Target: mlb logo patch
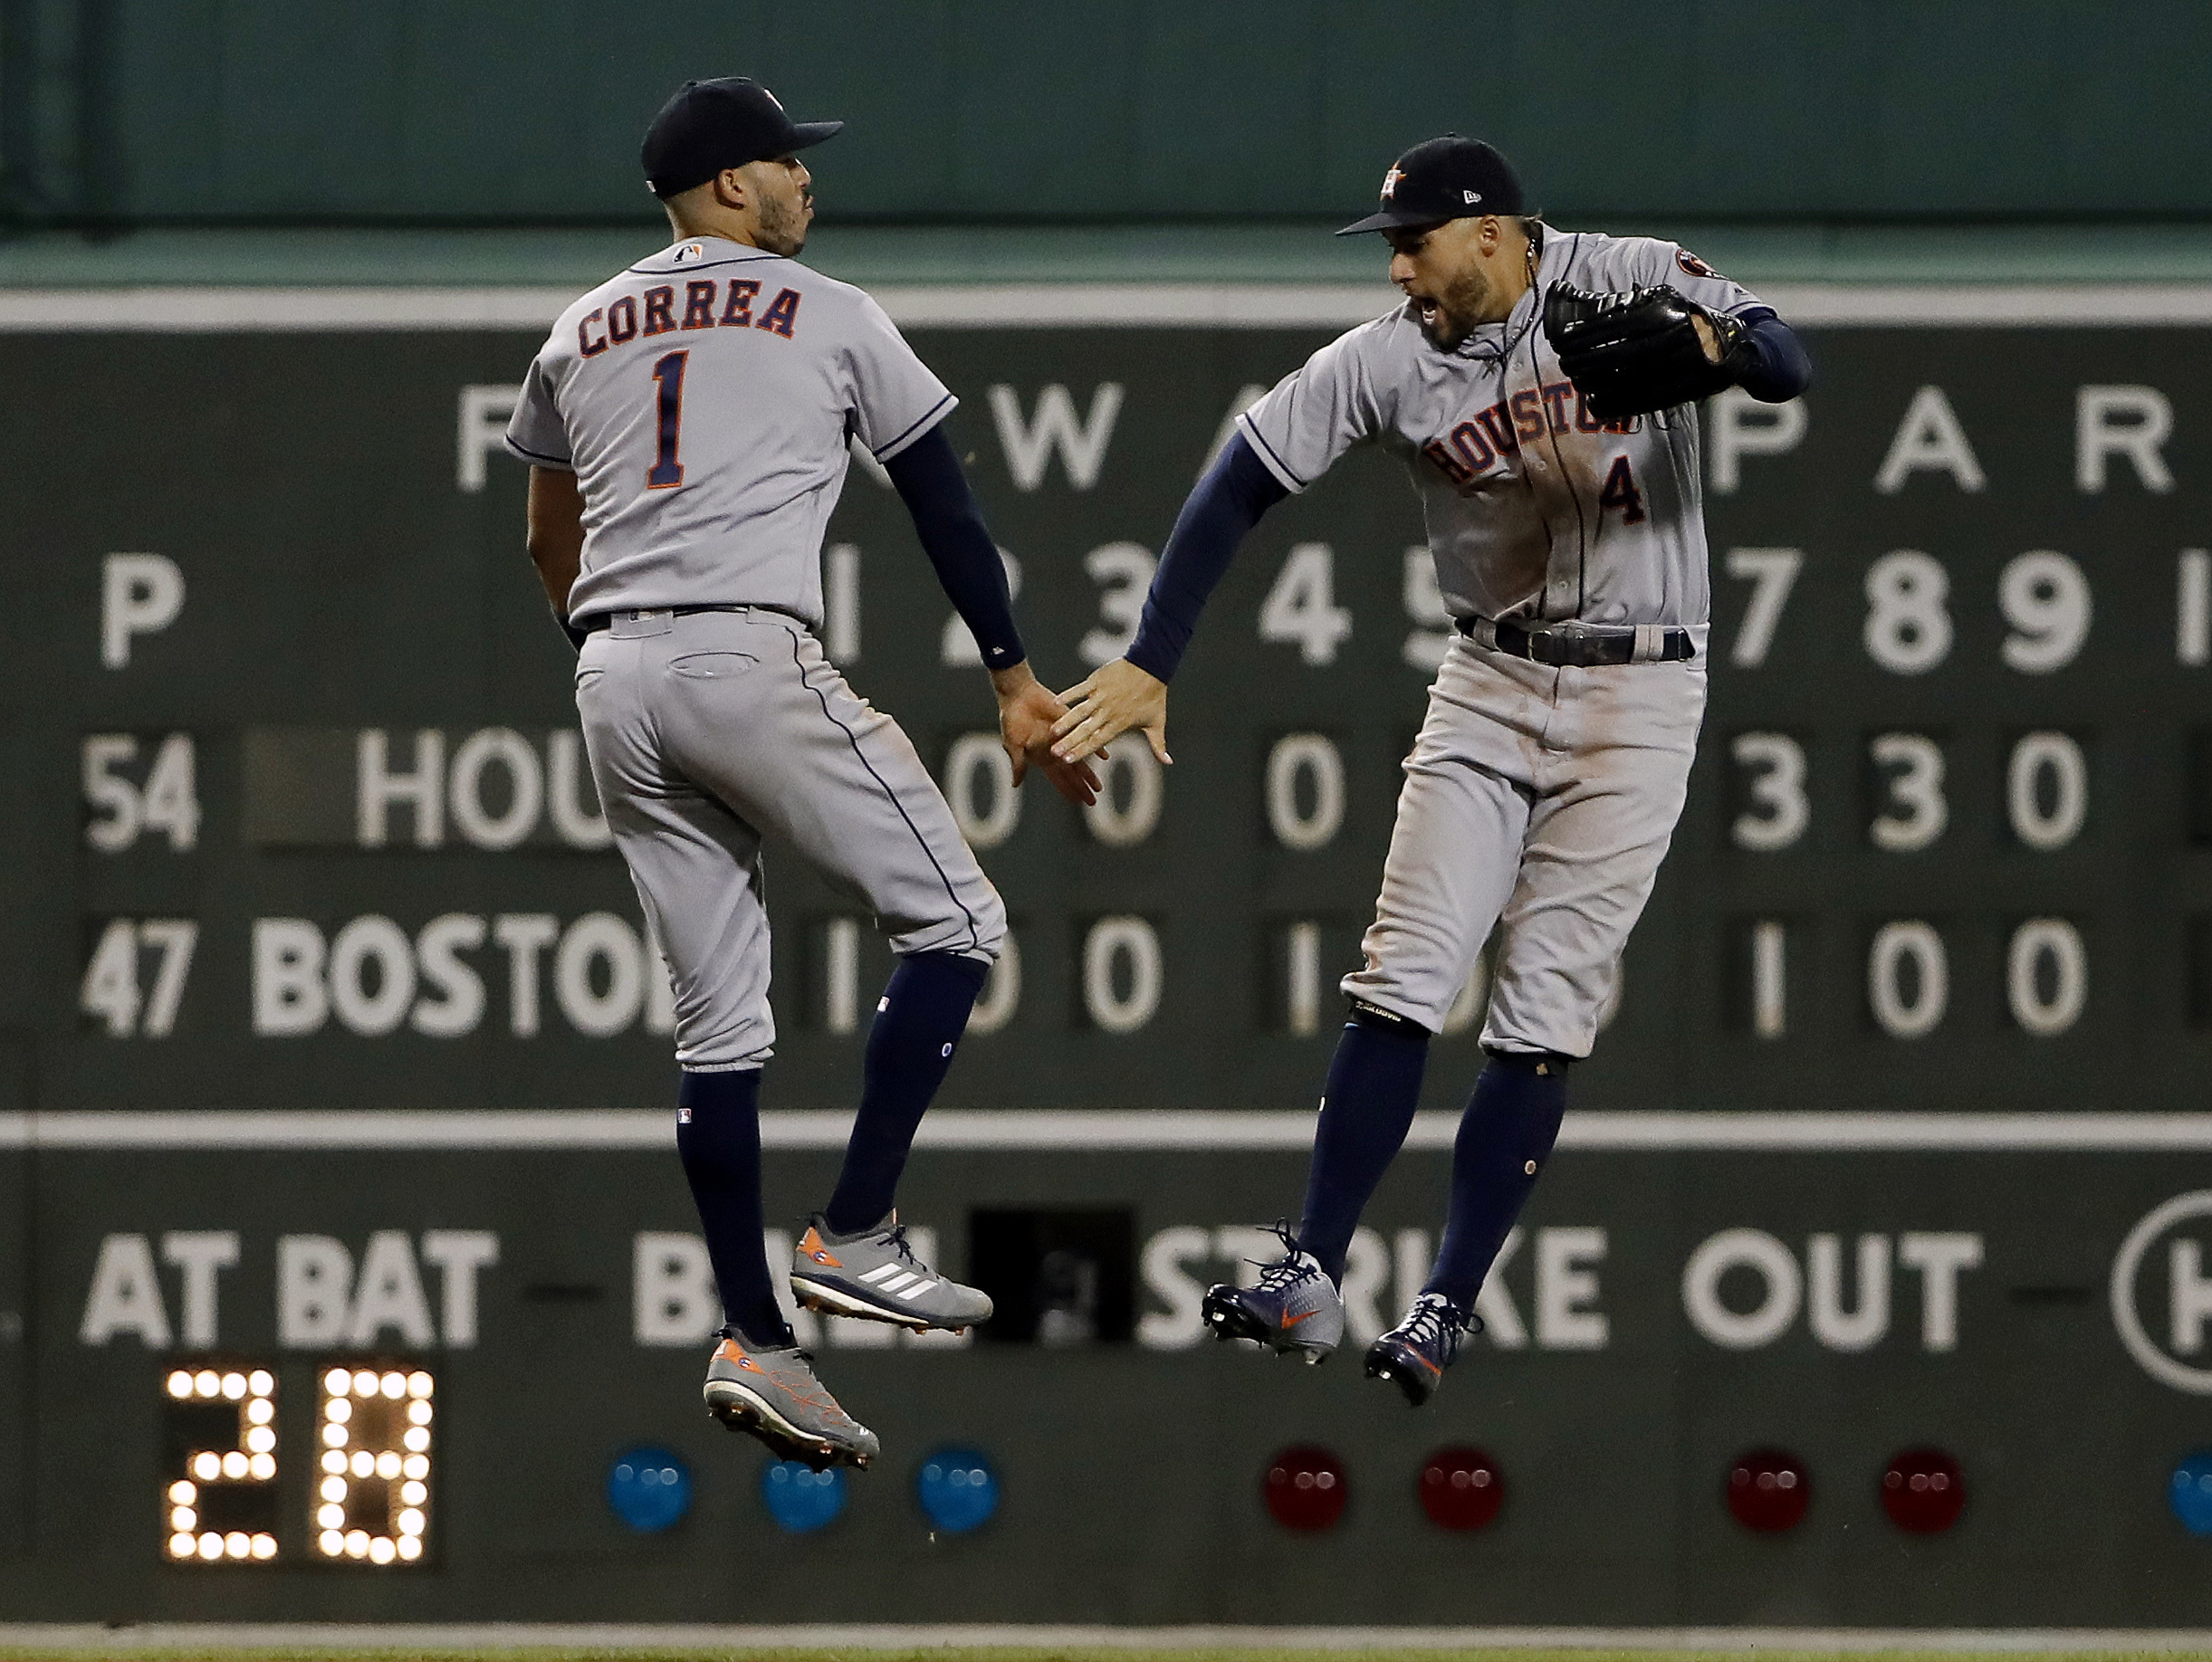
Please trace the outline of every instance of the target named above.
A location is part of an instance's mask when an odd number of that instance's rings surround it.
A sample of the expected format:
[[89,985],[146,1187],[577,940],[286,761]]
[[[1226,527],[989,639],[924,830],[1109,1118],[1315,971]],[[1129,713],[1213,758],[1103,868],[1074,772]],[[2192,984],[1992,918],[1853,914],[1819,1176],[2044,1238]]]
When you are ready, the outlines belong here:
[[674,256],[675,263],[690,263],[703,258],[704,251],[703,244],[694,242],[685,244],[676,251]]
[[692,1122],[692,1109],[687,1105],[680,1105],[677,1110],[676,1120],[678,1124],[688,1124]]

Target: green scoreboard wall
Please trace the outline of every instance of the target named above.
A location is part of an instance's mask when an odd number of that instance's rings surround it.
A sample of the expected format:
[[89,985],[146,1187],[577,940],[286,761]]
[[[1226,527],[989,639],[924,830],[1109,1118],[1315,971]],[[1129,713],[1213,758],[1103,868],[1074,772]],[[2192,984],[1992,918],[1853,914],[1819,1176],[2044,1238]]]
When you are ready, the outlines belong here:
[[[521,335],[250,333],[10,337],[5,502],[17,597],[5,624],[12,795],[5,1016],[23,1107],[598,1106],[663,1100],[668,1048],[629,885],[599,824],[574,735],[567,660],[520,549],[522,469],[482,445],[535,342]],[[2212,1052],[2212,710],[2199,422],[2207,340],[2197,331],[1915,330],[1818,332],[1819,384],[1802,407],[1721,406],[1707,421],[1715,603],[1711,702],[1691,804],[1625,968],[1623,998],[1576,1101],[1616,1108],[2183,1107]],[[1336,1027],[1334,986],[1368,916],[1403,755],[1444,634],[1400,463],[1375,452],[1268,517],[1221,587],[1173,696],[1173,770],[1118,750],[1111,804],[1083,815],[1037,788],[1009,798],[991,758],[991,703],[895,495],[856,468],[829,533],[830,644],[860,691],[899,718],[944,778],[1013,914],[1019,957],[947,1093],[962,1105],[1032,1108],[1292,1107],[1311,1095]],[[1065,686],[1123,644],[1180,499],[1238,401],[1301,362],[1321,330],[918,330],[915,342],[963,398],[953,427],[1021,586],[1019,605],[1040,673]],[[871,931],[785,850],[771,851],[782,1106],[848,1102],[860,1023],[883,961]],[[1437,1104],[1464,1084],[1477,1023],[1462,1020],[1439,1054]]]
[[[857,464],[828,537],[827,645],[857,686],[914,735],[1009,902],[1016,951],[991,982],[906,1197],[950,1266],[1012,1285],[1055,1228],[1092,1243],[1103,1286],[1083,1343],[1005,1332],[941,1352],[823,1333],[825,1373],[890,1449],[834,1528],[905,1567],[828,1599],[788,1589],[832,1537],[785,1537],[758,1504],[759,1457],[698,1415],[698,1265],[663,1118],[672,1088],[665,982],[579,762],[562,643],[520,549],[522,475],[493,442],[537,338],[526,330],[139,329],[0,335],[11,604],[0,616],[7,862],[0,869],[0,1582],[11,1609],[43,1614],[1221,1619],[1230,1571],[1301,1619],[2208,1622],[2199,1543],[2168,1510],[2173,1465],[2211,1437],[2193,1196],[2208,1177],[2202,1081],[2212,1045],[2212,533],[2205,511],[2208,334],[2198,327],[1810,327],[1817,385],[1785,410],[1719,400],[1703,416],[1715,596],[1710,707],[1690,799],[1551,1175],[1487,1298],[1491,1328],[1426,1416],[1359,1380],[1353,1358],[1310,1374],[1196,1342],[1196,1289],[1259,1250],[1249,1227],[1296,1207],[1305,1136],[1387,838],[1396,774],[1446,635],[1400,463],[1364,454],[1265,521],[1218,594],[1172,697],[1172,769],[1121,745],[1097,809],[1006,789],[985,683],[890,491]],[[1151,321],[1079,327],[912,327],[915,345],[963,400],[952,426],[1010,562],[1039,673],[1062,686],[1121,647],[1177,504],[1231,414],[1334,330]],[[771,849],[779,1055],[770,1072],[772,1216],[819,1203],[886,954],[868,926],[789,849]],[[423,1550],[384,1565],[319,1557],[311,1472],[324,1369],[359,1362],[436,1381]],[[165,1380],[201,1363],[268,1381],[267,1556],[205,1565],[172,1552],[164,1495],[189,1474]],[[1479,971],[1435,1048],[1424,1118],[1355,1255],[1355,1329],[1386,1319],[1419,1277],[1456,1107],[1479,1065]],[[946,1441],[986,1450],[1004,1480],[1001,1515],[973,1536],[929,1543],[908,1494],[914,1463]],[[627,1533],[599,1492],[613,1454],[644,1441],[685,1457],[698,1500],[666,1535]],[[1487,1449],[1508,1485],[1497,1523],[1463,1537],[1425,1524],[1413,1494],[1424,1456],[1446,1443]],[[1342,1456],[1353,1502],[1335,1531],[1287,1533],[1259,1502],[1269,1457],[1300,1441]],[[1884,1462],[1920,1444],[1956,1456],[1971,1498],[1948,1533],[1897,1536],[1878,1504]],[[1803,1457],[1815,1504],[1789,1536],[1750,1535],[1721,1506],[1729,1460],[1763,1445]]]

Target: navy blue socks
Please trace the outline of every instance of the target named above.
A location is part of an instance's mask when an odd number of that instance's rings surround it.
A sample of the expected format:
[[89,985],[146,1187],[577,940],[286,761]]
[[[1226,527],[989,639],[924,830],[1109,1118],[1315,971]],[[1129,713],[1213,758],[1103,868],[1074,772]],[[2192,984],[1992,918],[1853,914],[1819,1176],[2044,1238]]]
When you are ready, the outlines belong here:
[[1341,1282],[1347,1248],[1366,1203],[1404,1141],[1418,1103],[1431,1035],[1417,1024],[1361,1004],[1343,1030],[1329,1072],[1318,1124],[1298,1240],[1333,1280]]
[[838,1184],[824,1211],[830,1231],[843,1236],[869,1228],[888,1215],[916,1128],[945,1075],[990,967],[981,960],[946,950],[905,956],[894,971],[869,1031],[865,1058],[863,1093]]
[[1566,1106],[1567,1058],[1555,1055],[1493,1052],[1473,1092],[1455,1139],[1449,1218],[1436,1262],[1424,1290],[1443,1294],[1462,1310],[1471,1310],[1496,1256],[1521,1211],[1556,1140]]
[[794,1342],[778,1305],[764,1250],[758,1103],[761,1070],[682,1073],[676,1143],[701,1222],[727,1321],[753,1346],[771,1348]]
[[[904,958],[893,976],[867,1042],[863,1098],[839,1181],[825,1214],[831,1231],[843,1234],[867,1228],[888,1214],[916,1125],[942,1080],[989,969],[982,961],[936,951]],[[727,1321],[748,1342],[766,1348],[793,1342],[776,1300],[772,1268],[764,1253],[758,1105],[761,1069],[683,1073],[679,1094],[677,1148],[696,1205]]]

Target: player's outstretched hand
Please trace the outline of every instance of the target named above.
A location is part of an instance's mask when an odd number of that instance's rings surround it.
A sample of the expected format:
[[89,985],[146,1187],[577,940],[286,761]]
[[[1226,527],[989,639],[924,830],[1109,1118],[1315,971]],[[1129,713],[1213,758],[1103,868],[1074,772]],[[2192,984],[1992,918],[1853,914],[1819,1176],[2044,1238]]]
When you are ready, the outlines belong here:
[[1012,766],[1014,782],[1019,787],[1031,764],[1036,765],[1063,798],[1086,807],[1096,802],[1100,780],[1087,761],[1058,759],[1049,749],[1055,724],[1066,712],[1066,705],[1041,683],[1026,663],[991,674],[999,703],[1002,742]]
[[1164,741],[1167,684],[1124,658],[1116,658],[1061,696],[1068,710],[1055,722],[1052,753],[1066,762],[1079,762],[1095,754],[1104,756],[1106,745],[1129,729],[1141,729],[1160,763],[1173,764]]

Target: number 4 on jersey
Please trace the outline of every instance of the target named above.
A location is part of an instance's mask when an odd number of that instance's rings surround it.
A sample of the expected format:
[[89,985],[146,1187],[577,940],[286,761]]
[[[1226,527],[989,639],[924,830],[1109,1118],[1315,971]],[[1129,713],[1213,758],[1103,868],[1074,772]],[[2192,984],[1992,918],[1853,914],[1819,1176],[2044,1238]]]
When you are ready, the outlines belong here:
[[1629,458],[1623,454],[1615,458],[1607,474],[1598,500],[1602,510],[1621,509],[1624,526],[1639,523],[1647,518],[1642,497],[1634,479]]

